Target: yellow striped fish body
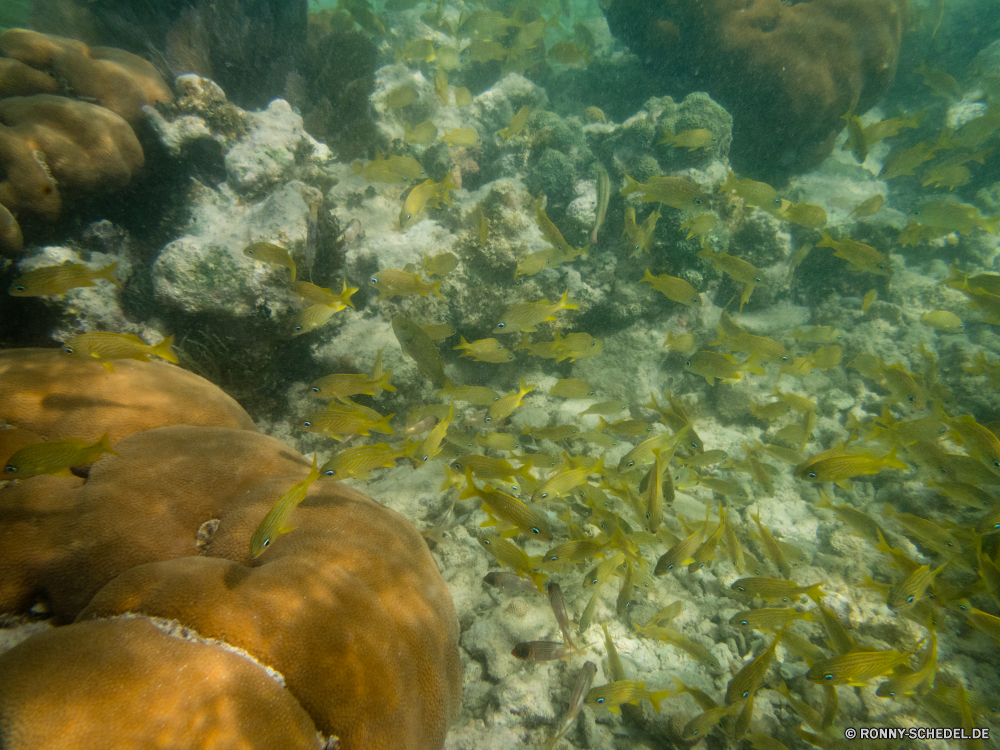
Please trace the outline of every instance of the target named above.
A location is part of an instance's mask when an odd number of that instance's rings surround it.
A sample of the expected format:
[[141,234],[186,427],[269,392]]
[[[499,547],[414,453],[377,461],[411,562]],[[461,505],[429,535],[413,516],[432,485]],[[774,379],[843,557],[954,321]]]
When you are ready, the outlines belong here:
[[893,650],[887,651],[854,651],[817,662],[808,671],[806,675],[809,680],[821,684],[865,686],[871,680],[891,672],[897,665],[907,663],[912,653],[903,653]]
[[625,562],[625,556],[622,551],[618,551],[607,557],[586,575],[584,581],[584,588],[596,585],[600,585],[610,580],[614,573]]
[[587,480],[588,476],[592,474],[602,474],[604,470],[603,458],[598,460],[596,466],[585,466],[560,472],[548,479],[536,489],[532,496],[532,502],[538,502],[563,496]]
[[556,546],[548,550],[543,556],[543,564],[551,565],[556,564],[574,564],[590,560],[600,551],[601,547],[599,543],[589,540],[573,540]]
[[643,699],[649,700],[653,705],[655,710],[659,713],[659,705],[662,700],[670,695],[672,691],[667,690],[654,692],[647,691],[645,682],[621,680],[609,683],[602,686],[592,688],[588,693],[585,702],[590,705],[597,705],[606,707],[614,713],[620,713],[619,706],[623,703],[628,703],[636,705]]
[[521,380],[518,392],[512,392],[492,403],[487,412],[486,422],[497,422],[507,417],[517,408],[522,404],[524,396],[534,389],[534,386],[526,386]]
[[[498,519],[514,526],[528,537],[550,542],[552,538],[551,529],[546,518],[532,508],[513,496],[494,490],[487,484],[483,489],[476,491],[481,501],[481,509],[493,519]],[[490,525],[489,521],[481,525]]]
[[296,266],[287,249],[268,242],[256,242],[246,247],[243,252],[246,256],[266,263],[272,266],[287,268],[290,272],[291,281],[295,283],[296,275]]
[[395,449],[384,442],[371,445],[354,447],[346,449],[335,455],[322,466],[320,470],[324,476],[340,479],[351,477],[359,479],[367,479],[370,475],[371,470],[377,468],[390,468],[396,466],[396,459],[403,456],[403,452]]
[[319,378],[310,385],[310,395],[330,399],[335,399],[355,395],[374,395],[377,390],[384,390],[395,393],[395,387],[390,384],[392,369],[381,375],[379,379],[373,381],[367,374],[335,374]]
[[293,529],[287,525],[293,509],[305,499],[309,486],[321,476],[316,464],[316,459],[314,455],[311,468],[307,478],[293,485],[277,502],[264,517],[251,537],[249,550],[252,558],[259,557],[277,535],[287,533]]
[[150,356],[157,356],[177,365],[178,359],[172,348],[174,336],[170,335],[155,345],[148,345],[135,334],[121,334],[110,332],[91,332],[74,336],[63,343],[62,351],[73,355],[93,358],[102,363],[109,371],[113,372],[112,361],[118,359],[131,359],[148,362]]
[[296,336],[302,335],[318,328],[326,324],[338,310],[333,307],[323,303],[318,304],[314,304],[303,310],[296,313],[292,320],[291,335]]
[[488,406],[500,399],[497,393],[490,388],[478,386],[455,386],[447,380],[445,387],[438,391],[438,396],[449,396],[456,400],[480,406]]
[[509,568],[523,578],[530,578],[541,592],[547,575],[533,571],[532,561],[522,549],[512,542],[497,536],[488,535],[478,538],[479,543],[486,551],[490,553],[501,566]]
[[693,742],[703,738],[724,719],[739,710],[740,706],[723,705],[711,708],[687,722],[681,733],[682,739],[686,742]]
[[773,660],[777,646],[782,637],[783,632],[779,631],[768,648],[740,670],[729,683],[725,697],[726,704],[730,705],[748,698],[758,689],[769,669]]
[[730,587],[733,591],[753,597],[758,596],[769,602],[778,602],[785,603],[799,599],[801,595],[806,595],[815,600],[823,596],[821,588],[823,584],[819,583],[808,586],[800,586],[793,581],[763,577],[749,577],[736,580]]
[[74,438],[57,441],[32,444],[18,450],[8,459],[0,476],[5,480],[22,479],[38,475],[71,476],[70,467],[87,465],[94,462],[104,453],[119,455],[110,445],[109,437],[106,432],[98,441],[92,444],[85,440]]
[[557,303],[550,303],[548,299],[544,299],[537,302],[514,304],[504,313],[493,332],[494,333],[533,332],[540,323],[547,321],[556,320],[555,314],[560,310],[575,309],[580,308],[574,301],[568,298],[568,288]]
[[121,289],[121,283],[114,277],[117,261],[104,268],[95,271],[83,264],[75,263],[64,265],[40,267],[27,272],[15,280],[7,291],[12,296],[21,297],[51,295],[61,295],[73,288],[82,287],[93,287],[95,279],[105,279]]
[[321,412],[311,415],[297,424],[300,428],[307,431],[321,433],[338,440],[351,435],[369,435],[371,430],[394,435],[393,428],[389,425],[389,421],[395,414],[391,414],[373,421],[367,415],[357,412],[344,410]]
[[811,611],[800,611],[788,608],[763,607],[759,609],[738,612],[730,618],[729,624],[744,631],[757,630],[764,632],[777,632],[796,620],[815,621]]

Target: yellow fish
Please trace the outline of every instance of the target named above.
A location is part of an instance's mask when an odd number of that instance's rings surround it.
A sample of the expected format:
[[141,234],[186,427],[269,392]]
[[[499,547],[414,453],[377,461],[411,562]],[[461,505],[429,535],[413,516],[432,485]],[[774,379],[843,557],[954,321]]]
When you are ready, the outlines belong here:
[[909,117],[895,117],[872,123],[864,128],[864,138],[869,147],[889,137],[895,137],[903,128],[918,128],[927,110],[925,109]]
[[454,92],[455,94],[455,106],[462,108],[471,106],[472,100],[472,96],[470,90],[466,87],[456,87]]
[[586,49],[581,47],[574,42],[562,41],[553,45],[548,54],[549,58],[559,63],[571,65],[580,63],[589,64],[590,59]]
[[410,123],[404,123],[404,141],[409,144],[422,145],[427,145],[433,142],[437,135],[437,127],[429,120],[427,120],[411,128]]
[[370,475],[371,470],[377,468],[391,468],[396,466],[396,460],[404,456],[404,451],[396,449],[384,443],[348,448],[336,454],[319,469],[322,475],[340,480],[348,478],[367,479]]
[[735,592],[752,597],[759,597],[768,602],[777,603],[785,603],[799,599],[803,594],[817,603],[824,595],[821,589],[824,584],[819,583],[808,586],[800,586],[793,581],[761,577],[740,578],[731,585],[730,589]]
[[259,557],[277,535],[291,532],[292,528],[287,525],[293,510],[305,499],[309,486],[321,476],[316,464],[316,458],[314,454],[311,468],[307,478],[295,484],[278,501],[264,517],[251,537],[249,551],[252,558]]
[[817,662],[806,672],[806,677],[811,681],[822,684],[865,686],[870,680],[889,673],[897,666],[908,662],[912,654],[891,650],[889,651],[854,651]]
[[947,420],[950,428],[949,436],[964,447],[970,455],[993,469],[1000,470],[1000,439],[990,430],[980,424],[971,415],[967,414]]
[[638,705],[641,700],[649,700],[658,714],[661,701],[671,695],[673,691],[666,690],[651,692],[646,689],[646,682],[620,680],[601,686],[592,688],[587,695],[585,701],[589,705],[606,707],[613,713],[621,713],[620,705],[624,703]]
[[459,188],[457,184],[453,181],[452,172],[449,171],[443,180],[438,183],[429,178],[413,188],[405,200],[399,215],[400,226],[405,229],[421,215],[428,204],[440,209],[441,201],[451,206],[450,190]]
[[357,410],[356,405],[344,405],[337,402],[331,402],[324,411],[313,414],[298,423],[299,428],[310,432],[321,433],[340,441],[351,435],[369,435],[371,430],[393,435],[395,430],[388,424],[394,414],[382,416],[372,410]]
[[475,129],[467,127],[453,128],[443,134],[440,140],[450,146],[471,146],[475,145],[481,141],[480,137]]
[[491,404],[498,400],[499,396],[490,388],[479,386],[456,386],[446,379],[445,387],[438,391],[438,396],[449,396],[456,400],[482,406]]
[[386,160],[377,151],[375,160],[362,167],[359,162],[354,162],[352,176],[363,175],[367,181],[377,181],[389,184],[394,184],[411,180],[419,179],[423,171],[419,163],[411,157],[392,155]]
[[964,329],[965,325],[959,317],[953,313],[942,310],[935,310],[923,314],[920,319],[923,324],[942,332],[957,333]]
[[728,685],[724,700],[728,706],[748,698],[759,688],[772,664],[777,646],[783,636],[783,631],[779,631],[772,641],[769,647],[740,670],[732,679]]
[[894,149],[886,160],[878,176],[882,179],[891,179],[903,175],[913,175],[916,168],[925,162],[933,158],[936,151],[940,150],[941,146],[921,142],[910,148],[902,150]]
[[95,271],[80,263],[73,263],[66,265],[39,267],[27,272],[15,280],[8,289],[9,295],[17,297],[23,297],[66,294],[71,288],[96,286],[93,280],[100,279],[108,280],[120,289],[122,285],[113,275],[117,265],[117,261],[107,266]]
[[506,539],[496,536],[489,535],[478,538],[480,545],[493,556],[500,565],[511,569],[522,578],[531,578],[541,593],[547,574],[534,571],[534,565],[531,559],[520,547]]
[[947,187],[950,191],[967,184],[971,181],[971,171],[963,165],[957,165],[937,166],[927,171],[921,180],[921,185],[925,187],[933,183],[936,188]]
[[848,490],[851,486],[849,479],[858,476],[876,474],[887,468],[909,470],[911,467],[897,458],[895,446],[889,453],[883,456],[877,456],[869,452],[851,453],[840,450],[828,455],[822,454],[809,458],[795,469],[794,474],[797,478],[811,482],[834,482]]
[[638,182],[626,174],[627,186],[621,190],[622,196],[637,192],[642,193],[644,202],[658,202],[679,210],[694,210],[707,203],[708,197],[697,185],[687,179],[669,176],[650,176],[648,183],[643,184]]
[[23,479],[38,475],[71,476],[70,467],[91,464],[103,454],[107,453],[119,455],[110,445],[109,437],[106,432],[97,442],[90,444],[85,440],[73,438],[58,441],[37,443],[17,450],[6,462],[0,475],[4,480]]
[[284,267],[290,271],[291,281],[295,283],[296,271],[296,265],[286,249],[277,245],[267,242],[257,242],[246,247],[243,251],[245,255],[254,259],[259,260],[273,266]]
[[827,222],[827,215],[825,211],[821,206],[800,202],[796,202],[787,207],[781,214],[782,217],[789,221],[807,228],[816,229],[823,227]]
[[496,41],[476,40],[471,43],[463,52],[467,52],[470,60],[474,62],[485,63],[492,61],[503,61],[508,52],[501,42]]
[[395,88],[388,92],[385,100],[387,108],[394,109],[405,107],[412,104],[418,100],[418,93],[415,87],[409,84],[405,84]]
[[658,209],[652,212],[646,217],[641,226],[637,226],[635,218],[635,209],[630,206],[626,208],[623,233],[629,237],[633,245],[630,257],[636,256],[640,250],[650,253],[650,248],[653,238],[657,221],[660,216]]
[[376,273],[369,278],[370,283],[380,292],[376,303],[397,296],[407,296],[414,295],[425,296],[432,293],[445,302],[440,292],[441,279],[429,285],[414,273],[395,269],[386,269]]
[[378,379],[373,380],[366,374],[334,374],[323,377],[313,382],[310,386],[310,395],[330,399],[337,399],[354,395],[374,395],[376,391],[384,391],[395,392],[396,388],[389,383],[393,370],[387,370]]
[[788,608],[765,607],[758,609],[738,612],[730,618],[729,625],[746,631],[755,630],[766,632],[778,632],[793,622],[798,620],[814,622],[815,618],[811,610],[801,611]]
[[453,70],[461,68],[460,53],[457,48],[449,46],[440,46],[436,52],[436,61],[438,66],[446,70]]
[[804,330],[796,326],[788,336],[801,343],[806,343],[829,344],[837,340],[841,339],[843,335],[840,330],[830,326],[814,326],[808,329]]
[[779,195],[773,187],[765,183],[744,178],[738,180],[736,174],[730,170],[726,180],[720,188],[718,192],[722,193],[732,191],[744,201],[745,205],[752,207],[758,207],[772,213],[782,210],[782,203]]
[[1000,233],[996,225],[1000,222],[1000,215],[988,218],[982,216],[978,208],[969,204],[947,201],[929,201],[913,212],[913,219],[922,226],[929,226],[949,232],[955,231],[968,236],[973,228],[979,228],[994,234]]
[[568,299],[568,288],[557,303],[552,303],[547,299],[529,303],[519,303],[512,306],[503,314],[492,333],[533,332],[541,322],[556,320],[555,314],[561,310],[567,310],[580,309],[574,301]]
[[872,215],[881,209],[885,202],[883,194],[877,194],[859,203],[850,213],[848,217],[860,218],[864,218]]
[[927,65],[923,60],[914,72],[922,76],[924,84],[931,88],[936,95],[946,98],[958,97],[960,91],[960,86],[956,79],[940,69],[933,68]]
[[454,350],[464,350],[461,356],[468,357],[480,362],[497,363],[506,363],[514,360],[515,356],[497,340],[493,338],[477,340],[471,343],[460,337],[461,341],[458,346],[453,347]]
[[706,244],[697,256],[708,260],[715,269],[724,273],[734,280],[745,285],[740,302],[740,310],[749,299],[756,284],[762,280],[762,272],[748,262],[722,252],[713,252],[710,247]]
[[503,139],[508,140],[520,134],[527,122],[531,109],[531,105],[523,105],[513,117],[508,127],[499,130],[498,133]]
[[864,314],[867,314],[872,305],[878,299],[878,293],[876,289],[870,289],[865,295],[862,301],[861,309]]
[[848,238],[837,241],[834,240],[822,229],[822,239],[815,247],[826,247],[834,249],[834,256],[848,261],[851,271],[868,272],[885,276],[890,276],[890,268],[889,259],[875,248]]
[[443,68],[438,67],[434,79],[434,84],[435,92],[439,100],[443,103],[448,105],[448,80],[447,71]]
[[150,356],[156,356],[175,364],[179,362],[172,346],[175,337],[171,334],[156,345],[148,345],[137,336],[132,334],[121,334],[109,332],[91,332],[74,336],[63,343],[62,352],[85,357],[91,357],[102,363],[110,372],[114,372],[111,361],[118,359],[134,359],[139,361],[148,362]]
[[524,396],[534,389],[534,386],[525,386],[524,382],[520,380],[518,392],[511,392],[491,404],[487,412],[485,422],[497,422],[507,417],[517,408],[521,406]]
[[687,354],[696,348],[696,343],[694,335],[690,333],[679,334],[675,334],[671,331],[662,345],[671,350]]
[[593,398],[596,394],[596,390],[587,381],[580,379],[560,379],[551,388],[548,395],[572,399]]
[[701,148],[706,148],[712,145],[716,139],[712,131],[702,128],[686,130],[675,135],[665,125],[663,131],[663,135],[656,145],[671,145],[686,148],[691,151]]
[[716,377],[723,381],[736,381],[741,379],[741,373],[750,372],[760,375],[765,375],[766,371],[760,366],[760,358],[758,354],[752,354],[742,362],[737,361],[732,355],[707,351],[700,351],[691,355],[686,362],[685,370],[704,377],[709,385],[714,385]]
[[705,237],[714,229],[718,222],[718,216],[713,213],[703,213],[682,223],[679,228],[682,230],[689,230],[686,239],[690,239],[695,236]]
[[395,61],[398,65],[401,61],[412,62],[432,62],[435,58],[435,52],[433,40],[425,38],[409,41],[402,50],[395,50]]
[[324,288],[301,280],[294,283],[292,289],[300,298],[313,304],[329,306],[336,312],[349,307],[353,308],[353,304],[349,298],[360,289],[353,287],[348,287],[345,279],[343,283],[343,291],[339,294],[334,294],[330,288]]
[[424,253],[421,269],[431,275],[443,277],[447,275],[457,268],[458,262],[458,257],[451,252],[445,252],[432,257]]

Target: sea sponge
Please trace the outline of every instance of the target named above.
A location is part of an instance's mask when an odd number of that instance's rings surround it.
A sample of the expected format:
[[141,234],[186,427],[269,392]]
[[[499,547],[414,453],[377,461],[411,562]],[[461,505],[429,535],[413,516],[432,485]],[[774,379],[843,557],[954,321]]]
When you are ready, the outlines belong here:
[[108,750],[143,747],[233,750],[240,748],[287,750],[321,747],[315,727],[307,713],[281,685],[251,659],[212,645],[170,636],[144,619],[120,618],[116,620],[87,622],[35,635],[0,656],[0,746],[7,748],[100,748]]
[[181,368],[164,363],[129,360],[115,361],[115,373],[108,372],[100,363],[69,355],[55,349],[12,349],[0,351],[0,423],[32,431],[50,441],[74,437],[94,441],[107,432],[113,444],[127,435],[161,426],[177,424],[216,426],[245,430],[255,430],[253,420],[234,400],[210,382]]
[[845,122],[839,118],[856,102],[855,114],[863,113],[882,98],[894,78],[906,15],[906,0],[816,0],[791,4],[776,0],[705,0],[699,3],[635,0],[612,0],[606,12],[610,28],[642,57],[655,62],[666,83],[680,92],[706,91],[734,116],[734,146],[730,154],[736,168],[766,178],[810,169],[827,156]]
[[308,461],[280,441],[255,432],[208,427],[171,426],[134,434],[115,444],[120,457],[108,456],[92,465],[86,482],[76,478],[33,477],[0,490],[0,522],[9,543],[0,549],[0,611],[22,611],[40,598],[60,620],[115,616],[128,612],[175,620],[201,635],[235,645],[278,672],[324,734],[339,736],[342,748],[439,748],[461,697],[457,621],[450,595],[421,536],[403,517],[337,482],[318,481],[292,516],[293,532],[279,536],[257,561],[249,557],[249,537],[275,501],[308,472]]

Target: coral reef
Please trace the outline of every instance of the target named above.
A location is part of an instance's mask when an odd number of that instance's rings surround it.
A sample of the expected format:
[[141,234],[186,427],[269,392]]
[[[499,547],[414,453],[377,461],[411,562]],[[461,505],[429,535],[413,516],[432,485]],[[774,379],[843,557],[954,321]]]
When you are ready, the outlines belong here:
[[114,443],[131,434],[163,426],[181,424],[225,427],[240,430],[254,430],[253,421],[235,401],[211,383],[188,371],[162,363],[122,360],[115,363],[115,373],[110,373],[98,363],[69,355],[55,349],[12,349],[0,351],[0,423],[28,430],[47,440],[57,440],[73,437],[94,441],[106,432]]
[[[132,748],[136,747],[239,748],[318,750],[322,747],[315,726],[303,708],[266,671],[243,656],[210,644],[172,636],[143,619],[126,618],[73,625],[39,634],[0,656],[0,740],[6,748],[48,747],[54,741],[73,747]],[[136,719],[155,715],[155,723]]]
[[[1,553],[5,576],[0,593],[0,611],[19,614],[40,601],[61,622],[132,614],[177,621],[178,627],[242,650],[277,673],[323,734],[340,738],[340,748],[439,748],[459,701],[457,622],[449,594],[422,537],[400,515],[339,483],[321,482],[294,514],[295,532],[279,536],[256,563],[249,556],[249,537],[276,500],[304,472],[307,461],[284,443],[249,429],[177,425],[138,432],[115,442],[116,453],[90,466],[86,479],[40,476],[4,487],[2,519],[18,540]],[[4,413],[6,421],[41,431],[37,402],[90,400],[90,382],[61,371],[62,398],[25,387],[23,379],[32,369],[24,365],[19,382],[0,373],[0,383],[18,385]],[[4,670],[0,692],[0,716],[14,716],[27,709],[17,696],[44,691],[37,681],[28,689],[22,670]],[[17,664],[54,658],[29,639],[7,659]],[[104,704],[76,703],[89,732],[100,723]],[[81,646],[73,625],[65,636],[46,635],[63,655]],[[112,670],[118,656],[103,664],[101,655],[112,646],[104,643],[82,662],[101,672]],[[104,429],[115,422],[93,409],[89,429]],[[14,362],[39,360],[41,353],[13,351],[5,355]],[[138,363],[157,376],[170,369],[196,380],[177,368]],[[158,395],[164,405],[179,399],[168,387]],[[62,672],[45,672],[50,691]],[[128,362],[116,362],[116,377],[129,372]],[[197,390],[189,387],[183,399],[197,400]],[[143,727],[146,710],[131,720]],[[233,700],[253,700],[241,689]],[[115,639],[116,624],[103,631]],[[140,681],[136,691],[152,689]]]
[[844,125],[840,117],[854,105],[854,112],[861,115],[881,99],[894,78],[906,16],[906,0],[819,0],[790,4],[775,0],[711,0],[702,3],[646,2],[639,0],[613,0],[606,9],[610,29],[642,57],[654,61],[669,92],[705,90],[731,113],[735,121],[734,167],[767,180],[813,168],[830,153],[835,138]]
[[[22,214],[48,223],[57,220],[66,202],[117,190],[129,183],[144,165],[144,152],[132,128],[142,117],[142,107],[172,99],[172,93],[147,60],[114,48],[89,48],[81,42],[13,28],[0,35],[0,174],[0,204],[16,219]],[[17,254],[23,241],[10,227],[0,237],[0,253]],[[2,223],[8,228],[11,222],[5,214]]]

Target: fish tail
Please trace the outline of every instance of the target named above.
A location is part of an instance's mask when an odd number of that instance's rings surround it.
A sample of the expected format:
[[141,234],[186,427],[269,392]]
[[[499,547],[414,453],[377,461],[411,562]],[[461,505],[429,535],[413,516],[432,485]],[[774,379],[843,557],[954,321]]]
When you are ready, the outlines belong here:
[[123,284],[115,278],[114,273],[118,265],[118,260],[99,270],[95,276],[95,278],[102,278],[112,283],[121,290]]
[[638,182],[627,174],[625,176],[627,183],[625,188],[621,189],[620,193],[624,196],[641,191],[643,188],[642,184]]
[[528,574],[531,579],[539,590],[540,592],[544,592],[544,582],[548,576],[544,573],[536,571],[529,571]]
[[651,274],[650,269],[646,268],[644,277],[640,280],[640,284],[642,282],[655,283],[655,277]]
[[829,235],[824,228],[823,230],[821,230],[822,237],[820,242],[816,243],[815,247],[824,247],[835,248],[834,239]]
[[116,456],[120,456],[120,454],[112,448],[110,441],[109,435],[108,433],[104,433],[95,446],[95,450],[99,453],[108,453]]
[[893,468],[905,470],[909,470],[910,466],[898,458],[896,454],[897,447],[893,446],[889,453],[883,459],[884,464]]
[[352,164],[352,171],[351,176],[356,176],[363,173],[364,169],[360,163],[360,162],[356,160]]
[[748,371],[760,375],[766,375],[766,372],[760,363],[760,354],[757,352],[753,352],[741,366],[741,371]]
[[825,584],[821,582],[808,587],[808,588],[801,592],[804,594],[817,604],[820,604],[822,599],[825,595],[821,587]]
[[391,385],[390,380],[392,373],[391,369],[385,372],[381,378],[377,382],[377,387],[389,392],[394,392],[396,391],[395,387]]
[[310,484],[320,478],[321,474],[320,470],[317,467],[317,455],[315,452],[313,455],[310,471],[305,481],[306,485]]
[[564,292],[558,303],[558,309],[579,309],[579,305],[574,301],[568,298],[568,287]]
[[708,244],[706,240],[702,245],[702,250],[698,252],[697,257],[711,259],[714,253],[713,253]]
[[[466,350],[470,348],[470,346],[464,336],[460,335],[460,344],[452,349],[457,350],[461,349]],[[451,386],[450,381],[446,381],[450,387]]]
[[177,356],[172,347],[175,338],[175,334],[172,334],[151,348],[150,353],[175,364],[180,364]]
[[431,290],[437,297],[443,301],[446,301],[441,293],[440,288],[443,280],[438,280],[431,285]]
[[380,419],[375,424],[371,425],[371,429],[375,429],[391,435],[395,433],[393,428],[389,425],[389,421],[395,414],[389,414]]
[[731,189],[735,186],[737,179],[736,173],[734,171],[730,170],[725,181],[720,187],[718,191],[720,193],[726,192],[726,191]]
[[660,703],[665,699],[675,694],[675,691],[669,690],[663,690],[659,691],[655,691],[649,695],[649,699],[655,710],[658,714],[660,711]]

